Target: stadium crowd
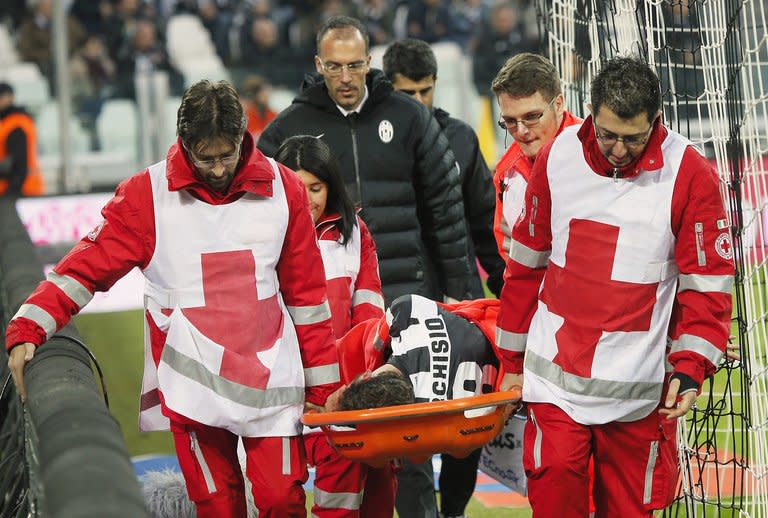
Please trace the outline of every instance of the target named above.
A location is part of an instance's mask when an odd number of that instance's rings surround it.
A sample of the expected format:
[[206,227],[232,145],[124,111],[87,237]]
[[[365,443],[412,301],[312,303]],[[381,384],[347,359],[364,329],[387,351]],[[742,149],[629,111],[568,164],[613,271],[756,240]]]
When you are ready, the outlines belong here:
[[[480,94],[488,96],[490,81],[508,56],[535,47],[536,26],[531,0],[124,0],[68,0],[67,32],[74,108],[86,130],[92,133],[94,122],[104,101],[113,98],[134,98],[134,76],[137,71],[164,70],[170,75],[170,95],[181,96],[185,86],[183,73],[169,58],[166,36],[168,21],[178,13],[197,16],[210,35],[217,56],[227,69],[241,94],[246,93],[248,76],[261,76],[267,83],[297,91],[305,74],[312,71],[316,31],[325,20],[336,15],[348,15],[360,19],[370,34],[371,45],[385,45],[397,39],[418,38],[429,43],[454,42],[469,56],[474,56],[474,79]],[[56,96],[52,46],[52,0],[8,0],[0,5],[0,22],[10,34],[21,61],[34,63],[49,82],[52,95]]]

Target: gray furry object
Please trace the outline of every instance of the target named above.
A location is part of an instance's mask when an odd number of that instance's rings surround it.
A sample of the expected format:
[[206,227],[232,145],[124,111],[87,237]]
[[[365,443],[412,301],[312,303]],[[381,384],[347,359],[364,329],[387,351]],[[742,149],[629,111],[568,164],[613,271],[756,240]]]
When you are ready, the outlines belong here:
[[[160,471],[148,471],[141,478],[142,488],[145,500],[153,518],[196,518],[196,510],[194,504],[189,500],[186,489],[185,482],[181,473],[170,469]],[[258,514],[253,501],[250,482],[246,479],[246,491],[248,506],[248,518],[257,518]]]

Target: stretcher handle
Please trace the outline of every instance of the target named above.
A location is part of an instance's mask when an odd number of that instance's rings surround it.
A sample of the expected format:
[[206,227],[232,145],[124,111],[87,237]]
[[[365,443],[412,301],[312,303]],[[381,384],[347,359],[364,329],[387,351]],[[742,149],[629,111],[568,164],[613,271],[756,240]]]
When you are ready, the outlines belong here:
[[513,387],[510,391],[496,392],[452,400],[417,403],[405,405],[389,406],[372,409],[325,412],[317,413],[313,412],[305,413],[302,417],[302,423],[309,426],[348,425],[388,421],[439,414],[456,413],[479,408],[516,403],[521,399],[521,388]]

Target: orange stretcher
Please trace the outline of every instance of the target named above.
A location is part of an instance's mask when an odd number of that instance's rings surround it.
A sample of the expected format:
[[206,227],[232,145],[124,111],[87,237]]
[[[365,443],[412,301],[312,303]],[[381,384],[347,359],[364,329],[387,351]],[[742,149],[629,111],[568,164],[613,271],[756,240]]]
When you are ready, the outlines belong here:
[[385,466],[391,459],[406,458],[416,463],[423,462],[435,453],[448,453],[460,459],[494,438],[504,426],[504,409],[506,405],[516,403],[521,396],[519,387],[509,391],[492,393],[448,401],[429,402],[362,410],[327,412],[321,413],[311,412],[303,414],[302,421],[307,426],[319,426],[337,451],[345,458],[378,467]]

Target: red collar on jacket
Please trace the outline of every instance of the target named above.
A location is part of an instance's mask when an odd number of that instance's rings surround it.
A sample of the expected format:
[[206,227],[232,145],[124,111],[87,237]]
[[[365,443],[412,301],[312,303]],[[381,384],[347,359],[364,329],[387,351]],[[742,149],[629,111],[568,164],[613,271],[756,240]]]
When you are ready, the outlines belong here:
[[[661,123],[660,116],[655,122],[647,145],[642,154],[638,156],[635,160],[619,169],[619,177],[624,178],[634,177],[644,170],[656,170],[664,166],[664,161],[661,146],[667,135],[667,130]],[[583,123],[577,134],[582,144],[585,158],[588,164],[596,173],[606,176],[614,176],[614,167],[600,151],[594,128],[593,117],[589,116]]]
[[167,154],[166,175],[170,191],[186,190],[198,199],[207,203],[216,205],[229,203],[238,199],[245,193],[251,193],[259,196],[272,197],[272,183],[275,177],[272,167],[267,159],[255,146],[252,136],[246,132],[243,137],[240,163],[232,181],[227,191],[223,193],[214,190],[198,177],[194,166],[184,150],[180,138],[172,145]]
[[336,232],[327,237],[337,241],[339,237],[338,224],[341,220],[340,214],[334,212],[329,214],[323,214],[315,225],[316,235],[317,239],[321,239],[326,233],[335,229]]

